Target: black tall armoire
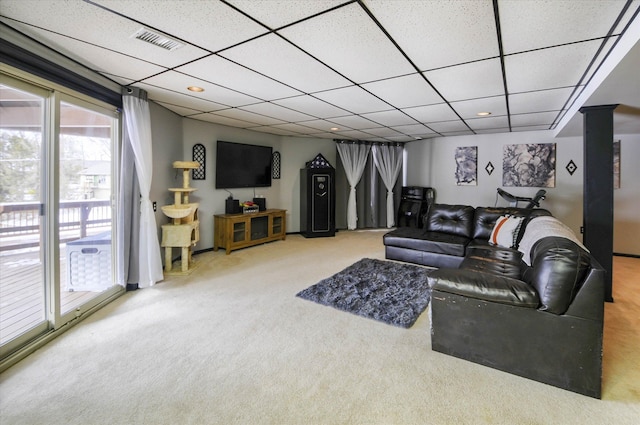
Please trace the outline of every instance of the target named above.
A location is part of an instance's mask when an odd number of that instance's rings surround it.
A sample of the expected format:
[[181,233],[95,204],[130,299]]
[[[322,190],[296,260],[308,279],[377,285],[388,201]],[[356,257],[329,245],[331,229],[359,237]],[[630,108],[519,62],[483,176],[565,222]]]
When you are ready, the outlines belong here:
[[326,237],[335,236],[335,170],[322,155],[318,154],[313,160],[306,163],[305,168],[300,170],[300,233],[306,237]]

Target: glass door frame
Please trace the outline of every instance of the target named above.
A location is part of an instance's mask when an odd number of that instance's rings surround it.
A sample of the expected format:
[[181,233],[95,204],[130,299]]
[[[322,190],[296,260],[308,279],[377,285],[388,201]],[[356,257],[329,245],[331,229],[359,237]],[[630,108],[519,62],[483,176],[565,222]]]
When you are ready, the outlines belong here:
[[110,199],[112,212],[111,240],[115,242],[117,233],[116,192],[119,183],[118,163],[120,143],[118,127],[119,117],[114,115],[114,108],[109,109],[95,104],[99,101],[89,102],[78,97],[55,91],[53,97],[55,104],[55,125],[53,129],[55,136],[55,150],[49,159],[50,163],[50,168],[54,172],[48,178],[56,180],[51,188],[54,202],[49,203],[50,210],[47,212],[54,230],[51,234],[52,240],[48,252],[54,257],[50,258],[52,267],[45,268],[52,276],[54,285],[50,286],[52,301],[49,305],[56,307],[52,310],[53,329],[58,329],[76,318],[84,315],[123,290],[123,287],[115,283],[117,256],[115,252],[116,243],[111,243],[112,259],[111,263],[113,280],[113,286],[97,295],[87,302],[66,313],[62,313],[61,296],[62,286],[60,264],[60,244],[58,228],[59,218],[59,206],[60,202],[59,195],[60,171],[59,167],[60,161],[60,114],[62,102],[78,107],[115,118],[112,122],[111,130],[112,152],[111,174],[112,180]]
[[43,319],[22,334],[0,346],[0,358],[40,335],[47,333],[52,327],[50,312],[50,285],[48,279],[47,264],[49,260],[47,251],[49,227],[44,210],[47,203],[47,194],[45,188],[48,169],[48,164],[46,158],[46,152],[50,143],[50,123],[51,95],[52,91],[6,74],[2,74],[2,83],[15,89],[42,98],[41,123],[40,170],[40,192],[37,200],[40,205],[40,218],[39,253],[42,266],[42,273],[41,277],[43,296]]
[[[44,101],[42,136],[41,217],[42,226],[41,243],[45,300],[45,320],[29,330],[4,344],[0,348],[0,371],[4,369],[47,342],[56,335],[56,331],[78,321],[124,293],[126,289],[115,281],[119,258],[116,254],[117,216],[117,190],[119,183],[119,162],[121,146],[121,116],[116,107],[3,64],[0,64],[0,75],[4,84],[43,97]],[[113,281],[113,286],[97,295],[87,302],[68,312],[62,313],[61,297],[60,242],[58,233],[59,211],[60,201],[59,197],[60,121],[61,101],[113,118],[111,126],[112,155],[111,168],[112,185],[111,190],[112,228],[111,261]]]

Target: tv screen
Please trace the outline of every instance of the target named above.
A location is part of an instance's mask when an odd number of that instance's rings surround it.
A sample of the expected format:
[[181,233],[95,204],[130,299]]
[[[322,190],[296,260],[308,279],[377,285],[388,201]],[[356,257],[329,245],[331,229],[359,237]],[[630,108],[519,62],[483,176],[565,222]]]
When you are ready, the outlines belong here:
[[216,180],[215,185],[216,189],[220,189],[254,187],[266,187],[271,186],[271,175],[272,147],[235,143],[223,141],[217,141],[216,168]]

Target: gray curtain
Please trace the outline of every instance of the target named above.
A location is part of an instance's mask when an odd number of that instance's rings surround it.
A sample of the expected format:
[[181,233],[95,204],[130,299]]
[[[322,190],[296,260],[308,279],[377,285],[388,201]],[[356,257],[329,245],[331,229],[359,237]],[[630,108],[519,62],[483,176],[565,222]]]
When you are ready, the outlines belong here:
[[[138,255],[139,249],[140,205],[140,191],[135,164],[135,156],[129,140],[127,131],[123,131],[123,141],[121,145],[120,168],[120,177],[118,193],[118,227],[117,250],[118,259],[117,282],[122,285],[126,286],[127,290],[133,290],[138,289],[139,273]],[[129,89],[123,89],[123,94],[130,95]]]
[[[360,181],[356,188],[357,216],[358,214],[357,229],[368,229],[387,228],[387,209],[386,205],[387,189],[375,166],[371,153]],[[347,205],[350,188],[340,156],[336,151],[336,228],[340,230],[347,230]],[[400,205],[402,179],[398,178],[394,187],[394,205]]]

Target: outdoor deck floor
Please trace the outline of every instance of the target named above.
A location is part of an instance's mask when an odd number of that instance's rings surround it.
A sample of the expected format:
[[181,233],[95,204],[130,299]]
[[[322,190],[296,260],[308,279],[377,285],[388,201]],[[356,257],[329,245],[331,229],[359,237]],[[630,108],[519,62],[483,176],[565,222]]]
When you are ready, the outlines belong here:
[[[15,253],[10,254],[6,252],[0,256],[0,344],[6,343],[45,320],[46,314],[43,275],[43,265],[39,258],[38,252]],[[61,297],[62,313],[72,310],[96,296],[98,292],[69,292],[61,289]],[[63,259],[60,266],[61,282],[65,282],[67,277],[65,260]]]

